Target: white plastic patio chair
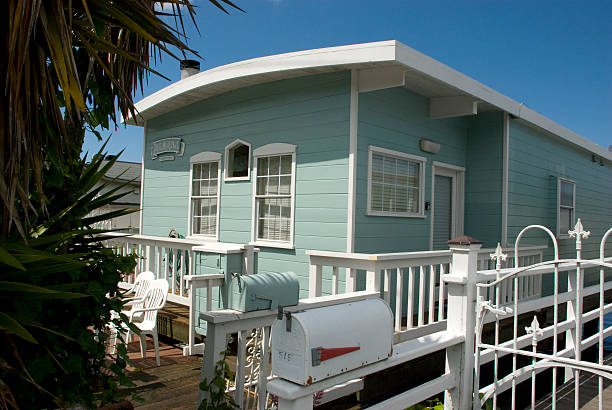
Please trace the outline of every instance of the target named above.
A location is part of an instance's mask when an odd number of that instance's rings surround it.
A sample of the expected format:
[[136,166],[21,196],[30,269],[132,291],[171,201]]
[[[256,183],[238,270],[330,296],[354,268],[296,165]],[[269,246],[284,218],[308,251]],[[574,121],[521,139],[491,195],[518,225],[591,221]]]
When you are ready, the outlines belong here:
[[[125,293],[124,296],[132,292],[135,296],[124,299],[125,301],[124,306],[131,306],[130,310],[124,309],[121,313],[128,315],[130,311],[142,307],[142,302],[151,284],[155,279],[155,274],[150,271],[145,271],[138,274],[135,280],[134,285],[131,290]],[[142,314],[140,316],[134,317],[133,321],[134,320],[141,320]]]
[[[123,297],[127,299],[129,303],[134,303],[131,301],[135,300],[142,299],[146,293],[149,287],[151,281],[155,280],[155,274],[150,271],[146,271],[138,274],[135,279],[133,286],[123,294]],[[131,294],[135,296],[125,297]]]
[[[138,274],[135,279],[133,286],[126,292],[122,295],[125,301],[124,306],[131,308],[121,310],[121,314],[129,315],[132,310],[137,308],[141,308],[145,296],[151,284],[155,279],[155,274],[149,270]],[[143,313],[134,317],[133,320],[137,321],[142,319]],[[130,332],[128,331],[126,335],[126,342],[130,342]],[[119,314],[112,312],[112,319],[119,318]],[[124,296],[132,294],[134,296],[126,297]]]
[[[129,312],[128,317],[133,324],[140,330],[140,336],[141,354],[143,358],[146,357],[146,334],[152,335],[155,348],[156,361],[158,366],[160,365],[159,346],[157,328],[157,312],[164,307],[166,303],[169,288],[168,283],[165,279],[160,279],[152,281],[142,303],[142,307],[134,308]],[[133,318],[141,313],[143,313],[142,320],[134,323]]]

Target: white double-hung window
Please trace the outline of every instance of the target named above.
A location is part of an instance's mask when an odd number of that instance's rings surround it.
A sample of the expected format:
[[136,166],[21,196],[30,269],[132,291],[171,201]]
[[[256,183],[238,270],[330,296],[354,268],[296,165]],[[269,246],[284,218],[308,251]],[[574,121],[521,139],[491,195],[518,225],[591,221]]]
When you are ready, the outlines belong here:
[[218,238],[219,192],[219,169],[221,154],[213,152],[203,152],[190,158],[191,171],[190,202],[190,235],[205,236],[214,239]]
[[368,215],[379,216],[422,217],[424,213],[424,166],[427,158],[377,147],[369,146],[368,194]]
[[557,233],[559,237],[569,237],[568,231],[574,229],[575,221],[575,202],[576,182],[567,179],[559,178],[558,181],[558,231]]
[[293,242],[295,186],[295,170],[296,166],[295,155],[296,148],[293,144],[275,143],[263,146],[253,151],[255,167],[253,217],[253,238],[254,242],[264,245],[283,247],[293,247]]

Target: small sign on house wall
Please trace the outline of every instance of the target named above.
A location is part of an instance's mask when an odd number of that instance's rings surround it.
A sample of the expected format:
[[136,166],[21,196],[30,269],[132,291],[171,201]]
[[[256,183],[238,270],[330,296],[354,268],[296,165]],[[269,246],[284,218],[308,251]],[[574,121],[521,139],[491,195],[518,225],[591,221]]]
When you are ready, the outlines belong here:
[[183,156],[185,144],[180,137],[171,137],[167,138],[163,138],[153,142],[151,150],[151,158],[154,160],[159,158],[159,161],[171,161],[175,159],[175,155]]

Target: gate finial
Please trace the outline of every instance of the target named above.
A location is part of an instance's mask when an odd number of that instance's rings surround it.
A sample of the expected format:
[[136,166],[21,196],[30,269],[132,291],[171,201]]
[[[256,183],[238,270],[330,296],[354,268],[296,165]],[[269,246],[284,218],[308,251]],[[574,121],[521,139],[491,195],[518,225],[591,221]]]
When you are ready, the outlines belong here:
[[532,336],[532,346],[537,346],[538,338],[538,337],[543,335],[543,332],[541,328],[537,319],[537,316],[534,315],[534,317],[532,321],[531,326],[525,328],[527,334],[531,334]]
[[581,250],[582,239],[584,238],[585,239],[589,237],[590,233],[590,231],[585,231],[584,229],[580,218],[579,217],[573,230],[568,231],[570,238],[576,238],[576,250]]
[[500,271],[501,267],[501,263],[507,259],[507,254],[504,254],[500,243],[498,241],[497,247],[495,251],[496,252],[489,255],[491,259],[496,261],[496,270]]

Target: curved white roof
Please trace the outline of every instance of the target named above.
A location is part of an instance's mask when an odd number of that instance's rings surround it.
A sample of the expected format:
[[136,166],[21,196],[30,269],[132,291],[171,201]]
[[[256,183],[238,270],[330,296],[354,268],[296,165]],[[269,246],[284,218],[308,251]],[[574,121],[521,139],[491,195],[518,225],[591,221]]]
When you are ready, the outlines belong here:
[[139,116],[127,118],[126,123],[134,125],[143,125],[145,121],[187,105],[231,90],[262,83],[314,74],[351,69],[360,69],[394,67],[406,71],[406,87],[428,97],[461,96],[470,96],[479,101],[485,109],[505,111],[565,140],[612,161],[612,153],[529,108],[430,57],[394,40],[301,51],[246,60],[210,69],[191,76],[170,85],[135,103]]

